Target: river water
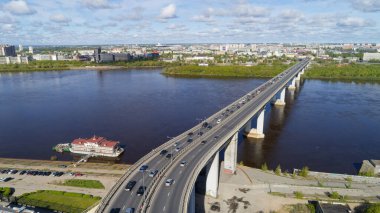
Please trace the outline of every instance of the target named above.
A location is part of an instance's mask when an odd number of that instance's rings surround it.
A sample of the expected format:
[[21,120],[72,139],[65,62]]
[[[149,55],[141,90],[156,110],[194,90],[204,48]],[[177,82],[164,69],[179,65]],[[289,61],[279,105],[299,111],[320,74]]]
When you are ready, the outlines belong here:
[[[119,141],[125,146],[126,150],[121,159],[122,162],[133,163],[145,154],[166,141],[168,137],[175,136],[195,125],[201,119],[207,117],[267,80],[264,79],[224,79],[180,78],[168,77],[161,74],[159,69],[146,69],[140,70],[86,71],[81,70],[65,71],[5,73],[0,73],[0,157],[36,159],[47,159],[56,154],[60,160],[73,160],[71,155],[54,153],[51,149],[56,143],[64,143],[80,137],[90,137],[95,134]],[[284,169],[298,168],[307,165],[313,170],[332,172],[355,173],[355,164],[365,159],[380,159],[380,84],[374,83],[320,81],[321,80],[307,80],[301,82],[302,86],[294,92],[287,92],[286,106],[282,108],[268,106],[265,115],[265,139],[259,140],[241,139],[238,160],[249,166],[259,166],[265,162],[272,168],[279,164]]]

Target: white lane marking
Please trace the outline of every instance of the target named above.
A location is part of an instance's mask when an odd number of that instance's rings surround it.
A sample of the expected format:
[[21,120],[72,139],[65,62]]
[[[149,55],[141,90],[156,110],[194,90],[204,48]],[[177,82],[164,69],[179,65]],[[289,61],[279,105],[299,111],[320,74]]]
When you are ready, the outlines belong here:
[[165,211],[166,206],[164,206],[163,211]]
[[180,170],[179,174],[183,173],[182,172],[182,170]]
[[122,209],[124,212],[124,210],[126,206],[124,205]]
[[170,191],[168,194],[168,198],[170,195]]

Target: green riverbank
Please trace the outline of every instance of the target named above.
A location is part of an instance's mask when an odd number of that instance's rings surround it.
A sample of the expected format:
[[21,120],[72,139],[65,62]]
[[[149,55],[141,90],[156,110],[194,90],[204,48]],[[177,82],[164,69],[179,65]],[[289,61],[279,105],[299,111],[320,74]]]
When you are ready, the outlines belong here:
[[286,64],[278,63],[276,64],[261,64],[254,66],[249,67],[245,66],[237,66],[233,65],[227,66],[211,66],[205,67],[193,65],[178,66],[170,67],[165,67],[163,74],[168,75],[178,76],[201,77],[235,77],[258,78],[269,78],[274,76],[282,72],[294,64]]
[[[239,66],[208,66],[210,67],[192,66],[188,65],[184,66],[166,67],[163,74],[171,76],[208,77],[210,78],[223,77],[271,78],[280,73],[292,65],[278,64],[263,64],[251,67]],[[376,81],[380,80],[380,64],[339,64],[332,62],[323,62],[321,63],[313,63],[303,77],[311,79],[358,80],[363,80]]]
[[155,60],[142,60],[140,61],[122,62],[104,63],[98,64],[94,62],[84,61],[32,61],[27,64],[18,64],[0,65],[0,72],[23,72],[44,71],[50,71],[55,70],[53,71],[76,69],[94,69],[98,70],[115,69],[119,69],[142,68],[153,68],[170,66],[177,65]]

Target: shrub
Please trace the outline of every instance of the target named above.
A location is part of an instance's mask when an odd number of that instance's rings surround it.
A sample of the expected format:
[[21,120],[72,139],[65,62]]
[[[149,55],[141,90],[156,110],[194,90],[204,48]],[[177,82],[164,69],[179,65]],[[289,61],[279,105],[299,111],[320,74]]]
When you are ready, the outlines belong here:
[[340,194],[338,192],[334,191],[333,192],[329,194],[329,197],[333,199],[339,199],[340,198]]
[[380,213],[380,203],[376,203],[378,204],[369,204],[367,208],[365,209],[364,213]]
[[302,192],[298,191],[295,191],[294,194],[297,199],[303,199],[304,196]]
[[263,165],[262,163],[261,170],[265,171],[268,171],[268,167],[266,163],[264,163]]
[[307,177],[309,173],[309,169],[306,165],[305,167],[303,167],[299,173],[299,175],[303,177]]

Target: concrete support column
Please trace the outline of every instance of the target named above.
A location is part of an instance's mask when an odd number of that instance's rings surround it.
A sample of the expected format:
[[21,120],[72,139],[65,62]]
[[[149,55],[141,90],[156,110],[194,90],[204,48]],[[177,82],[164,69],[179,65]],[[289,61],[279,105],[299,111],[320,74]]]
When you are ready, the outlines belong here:
[[244,127],[244,134],[246,134],[250,132],[252,128],[251,126],[252,120],[251,118]]
[[305,70],[305,69],[304,67],[300,73],[301,75],[304,74]]
[[280,95],[280,98],[276,100],[275,105],[278,106],[284,106],[285,104],[285,88],[283,88]]
[[296,78],[293,78],[291,82],[291,85],[287,88],[290,90],[295,90],[296,88]]
[[266,136],[263,134],[264,122],[264,117],[265,109],[262,109],[259,113],[257,120],[257,127],[255,130],[254,128],[252,129],[247,133],[246,132],[246,137],[251,138],[263,138]]
[[236,132],[232,137],[225,151],[224,162],[224,172],[228,174],[235,174],[236,170],[237,163],[238,139],[238,132]]
[[206,182],[206,195],[216,198],[218,194],[218,190],[219,174],[219,153],[218,151],[215,155],[211,165],[208,171]]
[[301,79],[301,73],[298,73],[296,77],[296,81],[300,81]]
[[195,213],[195,185],[194,188],[193,187],[190,199],[188,206],[188,213]]

